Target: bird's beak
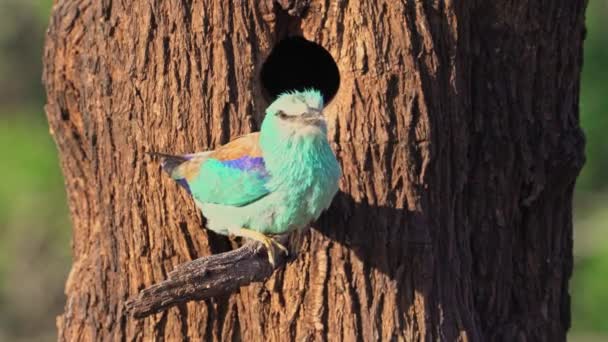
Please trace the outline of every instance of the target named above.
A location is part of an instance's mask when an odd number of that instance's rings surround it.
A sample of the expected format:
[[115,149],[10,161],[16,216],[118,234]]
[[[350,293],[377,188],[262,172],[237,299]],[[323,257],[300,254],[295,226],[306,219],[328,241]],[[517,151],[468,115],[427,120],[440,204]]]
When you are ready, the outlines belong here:
[[303,121],[308,124],[316,124],[320,123],[323,119],[323,115],[322,111],[314,109],[309,109],[307,113],[305,113],[300,116],[302,120]]

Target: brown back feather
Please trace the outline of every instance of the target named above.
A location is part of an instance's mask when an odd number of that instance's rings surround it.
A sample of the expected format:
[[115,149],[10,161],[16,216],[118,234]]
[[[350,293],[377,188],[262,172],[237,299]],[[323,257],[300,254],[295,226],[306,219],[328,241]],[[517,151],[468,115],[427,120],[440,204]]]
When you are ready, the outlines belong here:
[[259,143],[259,132],[255,132],[237,138],[224,145],[221,146],[213,152],[209,154],[209,157],[220,160],[232,160],[240,158],[244,156],[257,157],[262,157],[262,152]]

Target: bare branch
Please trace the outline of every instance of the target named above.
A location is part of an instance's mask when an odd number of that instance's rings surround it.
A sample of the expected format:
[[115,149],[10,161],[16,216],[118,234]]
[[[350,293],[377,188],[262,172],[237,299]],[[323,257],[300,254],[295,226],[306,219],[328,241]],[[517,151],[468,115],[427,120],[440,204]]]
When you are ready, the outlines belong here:
[[255,282],[260,282],[269,278],[275,270],[285,264],[287,258],[281,253],[276,254],[276,265],[272,266],[267,257],[266,249],[258,242],[250,241],[238,249],[227,252],[204,257],[179,265],[170,273],[168,279],[153,285],[141,291],[138,296],[127,301],[125,305],[128,312],[137,318],[142,318],[179,304],[194,300],[201,300],[234,292],[240,287]]

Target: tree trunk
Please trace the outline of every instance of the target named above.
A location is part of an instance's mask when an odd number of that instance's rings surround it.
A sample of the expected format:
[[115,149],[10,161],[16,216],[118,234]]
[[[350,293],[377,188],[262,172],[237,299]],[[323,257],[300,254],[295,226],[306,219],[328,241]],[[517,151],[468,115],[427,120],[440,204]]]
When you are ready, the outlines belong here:
[[[568,284],[572,269],[572,190],[583,161],[584,140],[578,122],[578,101],[584,27],[584,2],[567,0],[525,1],[459,1],[181,0],[57,0],[53,9],[44,57],[48,121],[59,150],[73,222],[73,267],[66,284],[67,301],[64,314],[58,318],[59,340],[243,340],[247,341],[322,340],[370,341],[387,340],[564,341],[570,322]],[[123,303],[141,289],[162,280],[178,264],[205,255],[229,250],[234,244],[201,228],[205,222],[192,201],[143,154],[150,150],[175,153],[207,150],[246,132],[257,130],[273,92],[273,84],[260,84],[261,68],[275,45],[286,36],[300,35],[328,50],[340,70],[340,89],[326,109],[331,141],[343,169],[340,192],[330,209],[305,236],[297,258],[265,282],[248,285],[232,295],[181,305],[139,321],[126,314]],[[287,60],[287,66],[296,70],[311,66]]]

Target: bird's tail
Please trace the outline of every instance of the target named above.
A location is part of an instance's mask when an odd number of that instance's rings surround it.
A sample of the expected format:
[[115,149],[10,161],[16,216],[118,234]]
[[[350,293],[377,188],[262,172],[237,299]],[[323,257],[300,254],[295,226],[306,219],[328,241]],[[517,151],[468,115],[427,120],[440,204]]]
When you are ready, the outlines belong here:
[[178,167],[189,160],[191,159],[187,156],[173,155],[156,152],[147,152],[151,157],[155,158],[159,158],[161,161],[161,166],[164,171],[169,174],[172,178],[177,179],[181,177],[174,172],[176,169]]

